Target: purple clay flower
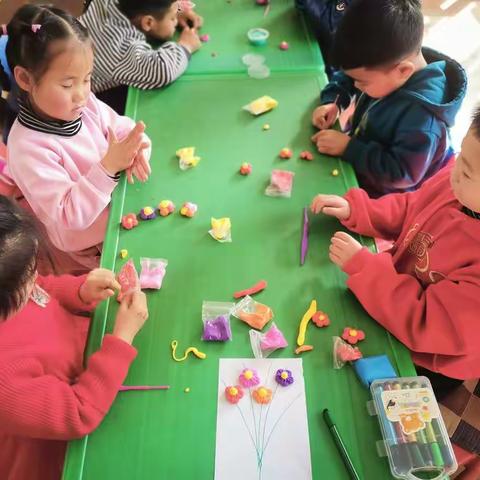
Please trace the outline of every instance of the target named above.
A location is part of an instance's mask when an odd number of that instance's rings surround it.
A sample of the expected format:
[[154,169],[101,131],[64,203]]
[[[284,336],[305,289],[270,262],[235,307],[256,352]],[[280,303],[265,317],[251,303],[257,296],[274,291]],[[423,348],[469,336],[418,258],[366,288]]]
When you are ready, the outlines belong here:
[[290,370],[283,369],[279,369],[276,373],[275,378],[276,382],[283,387],[286,387],[294,383],[294,379]]

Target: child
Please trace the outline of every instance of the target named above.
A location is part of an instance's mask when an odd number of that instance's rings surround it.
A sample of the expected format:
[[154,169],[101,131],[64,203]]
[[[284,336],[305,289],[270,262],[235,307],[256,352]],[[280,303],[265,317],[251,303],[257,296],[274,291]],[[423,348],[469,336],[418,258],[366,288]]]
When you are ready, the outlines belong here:
[[[414,190],[445,165],[452,152],[449,131],[466,91],[466,74],[460,65],[446,56],[427,48],[421,48],[424,26],[419,0],[353,0],[340,23],[335,38],[332,55],[333,63],[343,70],[336,73],[321,94],[321,105],[313,113],[312,123],[321,130],[312,137],[321,153],[338,156],[353,166],[360,184],[372,196],[377,197],[384,194]],[[356,95],[356,106],[349,135],[331,129],[341,108],[345,110]]]
[[302,11],[318,42],[321,49],[327,75],[330,78],[333,72],[330,63],[330,53],[333,37],[340,21],[352,0],[295,0],[295,4],[298,9]]
[[[160,88],[173,82],[186,70],[191,54],[200,48],[201,43],[195,29],[201,26],[203,20],[190,9],[185,7],[189,2],[181,1],[182,9],[179,13],[179,2],[172,0],[93,0],[79,20],[88,28],[95,47],[95,62],[92,80],[93,91],[120,113],[124,111],[127,90],[126,86],[132,86],[144,89]],[[183,27],[177,43],[171,41],[178,23]],[[158,48],[151,46],[147,41],[160,41],[165,42]],[[192,21],[193,29],[187,25],[186,20]]]
[[119,308],[112,334],[105,335],[101,348],[89,358],[87,366],[83,367],[83,356],[90,319],[73,312],[91,311],[95,304],[111,296],[119,286],[112,272],[102,269],[94,270],[85,276],[37,277],[36,262],[40,239],[31,218],[5,197],[0,198],[0,479],[52,480],[60,479],[67,440],[79,438],[94,431],[107,413],[136,355],[136,349],[130,345],[148,317],[146,298],[142,292],[133,293],[123,300]]
[[[451,162],[414,192],[387,195],[380,199],[370,199],[364,190],[352,189],[343,198],[335,195],[318,195],[312,202],[311,211],[336,217],[349,229],[362,235],[373,236],[396,241],[390,251],[373,254],[345,232],[337,232],[331,240],[329,258],[348,275],[347,285],[370,315],[409,348],[420,373],[430,377],[438,397],[442,399],[463,381],[480,378],[480,354],[478,334],[480,298],[480,107],[476,112],[471,126],[462,144],[461,152],[455,162]],[[480,445],[480,430],[477,430],[476,445]]]
[[6,28],[8,32],[7,58],[20,92],[19,99],[20,111],[8,137],[7,173],[20,189],[35,214],[44,225],[54,246],[72,256],[80,267],[89,269],[97,266],[99,249],[104,237],[111,195],[119,179],[119,172],[126,170],[130,182],[134,175],[143,182],[149,177],[150,142],[143,133],[144,125],[118,115],[90,93],[90,76],[93,64],[93,53],[86,29],[75,18],[56,8],[25,4],[18,10]]

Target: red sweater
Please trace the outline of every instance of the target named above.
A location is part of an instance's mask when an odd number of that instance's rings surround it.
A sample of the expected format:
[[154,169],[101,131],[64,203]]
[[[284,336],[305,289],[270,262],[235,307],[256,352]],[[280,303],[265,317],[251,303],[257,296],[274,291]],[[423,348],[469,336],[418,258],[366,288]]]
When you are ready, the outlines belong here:
[[60,478],[62,469],[66,440],[82,437],[95,429],[108,411],[127,373],[129,366],[137,354],[133,347],[114,336],[106,335],[100,350],[90,357],[87,368],[83,368],[83,356],[89,324],[89,318],[76,315],[71,312],[89,308],[79,300],[78,290],[85,277],[62,276],[39,278],[38,284],[50,294],[50,301],[44,308],[30,300],[18,314],[0,323],[0,480],[50,480]]
[[472,218],[461,211],[462,205],[455,199],[449,181],[452,163],[435,175],[416,192],[388,195],[377,200],[369,199],[366,193],[359,189],[350,190],[346,196],[352,208],[351,217],[342,223],[350,229],[363,235],[395,240],[392,251],[374,254],[364,248],[343,266],[349,277],[346,283],[371,316],[410,349],[414,363],[453,378],[466,379],[480,378],[480,220]]

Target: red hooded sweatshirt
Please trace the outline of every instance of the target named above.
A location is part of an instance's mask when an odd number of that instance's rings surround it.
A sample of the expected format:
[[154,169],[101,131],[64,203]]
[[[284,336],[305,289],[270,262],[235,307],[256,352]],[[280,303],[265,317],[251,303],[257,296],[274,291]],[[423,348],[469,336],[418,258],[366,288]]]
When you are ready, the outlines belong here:
[[452,163],[440,171],[415,192],[389,195],[373,200],[361,189],[350,190],[345,197],[349,202],[352,212],[348,220],[341,222],[349,229],[360,234],[394,240],[394,245],[389,252],[375,254],[364,248],[345,264],[343,269],[348,275],[347,285],[371,316],[411,350],[413,361],[424,368],[457,379],[480,378],[480,220],[472,217],[462,211],[463,207],[454,196],[450,183]]
[[112,335],[106,335],[100,349],[89,358],[87,369],[83,365],[83,356],[89,324],[89,318],[71,313],[80,310],[86,311],[89,307],[80,301],[78,290],[86,277],[63,276],[39,278],[37,282],[51,297],[44,307],[30,299],[19,313],[0,323],[0,480],[53,480],[61,477],[66,441],[86,435],[97,427],[109,409],[127,373],[129,367],[136,355],[136,349]]

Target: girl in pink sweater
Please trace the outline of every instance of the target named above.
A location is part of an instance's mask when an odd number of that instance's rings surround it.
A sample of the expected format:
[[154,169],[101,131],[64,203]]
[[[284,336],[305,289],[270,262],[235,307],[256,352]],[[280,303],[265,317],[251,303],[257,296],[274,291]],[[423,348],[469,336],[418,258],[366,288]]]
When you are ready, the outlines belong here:
[[59,479],[67,440],[82,437],[95,429],[108,411],[136,355],[131,343],[149,315],[145,295],[140,292],[128,295],[120,304],[112,334],[105,335],[101,348],[89,358],[87,366],[83,367],[83,355],[90,319],[77,313],[92,310],[96,303],[110,297],[119,286],[112,272],[99,268],[84,276],[38,277],[36,271],[37,253],[39,249],[40,239],[32,219],[5,197],[0,196],[0,479],[7,480]]
[[104,238],[111,195],[120,177],[120,172],[125,171],[131,183],[135,175],[141,182],[149,178],[150,142],[144,133],[144,125],[118,115],[90,92],[90,80],[93,67],[93,50],[87,31],[76,19],[61,10],[48,6],[24,5],[16,13],[9,24],[0,29],[8,37],[5,54],[8,65],[3,65],[3,87],[11,89],[11,95],[18,104],[18,115],[8,135],[7,173],[18,186],[34,212],[44,225],[51,241],[61,251],[70,253],[83,265],[90,266]]

